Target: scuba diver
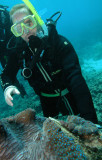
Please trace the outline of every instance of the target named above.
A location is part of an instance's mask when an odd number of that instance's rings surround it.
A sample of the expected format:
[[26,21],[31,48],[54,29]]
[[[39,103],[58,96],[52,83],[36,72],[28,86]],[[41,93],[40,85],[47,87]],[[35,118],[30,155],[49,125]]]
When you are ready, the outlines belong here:
[[7,9],[9,7],[7,6],[0,5],[0,61],[3,68],[4,68],[7,63],[8,56],[8,52],[9,50],[7,49],[7,45],[10,39],[13,35],[10,29],[11,27],[11,23],[9,13]]
[[63,115],[78,115],[92,122],[97,124],[98,122],[91,95],[87,85],[82,75],[80,66],[78,58],[76,53],[72,45],[66,38],[61,35],[59,35],[56,29],[56,24],[59,17],[55,20],[56,21],[52,20],[53,16],[47,20],[46,25],[40,17],[32,4],[27,0],[22,0],[25,2],[22,4],[18,4],[13,7],[10,12],[10,17],[12,21],[13,25],[11,26],[11,30],[13,34],[17,37],[19,37],[19,41],[18,46],[15,50],[13,55],[10,59],[1,76],[2,87],[4,91],[5,100],[8,105],[13,106],[13,94],[20,94],[19,89],[14,85],[14,81],[16,76],[19,69],[22,68],[22,75],[29,83],[39,97],[41,102],[43,113],[45,117],[57,117],[60,112]]
[[[13,50],[16,46],[17,38],[14,38],[16,37],[12,34],[11,30],[11,26],[12,24],[10,20],[9,11],[7,9],[10,7],[6,6],[0,5],[0,61],[2,68],[1,67],[0,71],[2,74],[3,70],[6,66],[8,62],[9,57],[12,56],[13,52]],[[17,79],[16,77],[15,82],[16,86],[20,89],[21,95],[23,98],[24,96],[25,94],[26,96],[26,92],[22,84],[21,85]]]

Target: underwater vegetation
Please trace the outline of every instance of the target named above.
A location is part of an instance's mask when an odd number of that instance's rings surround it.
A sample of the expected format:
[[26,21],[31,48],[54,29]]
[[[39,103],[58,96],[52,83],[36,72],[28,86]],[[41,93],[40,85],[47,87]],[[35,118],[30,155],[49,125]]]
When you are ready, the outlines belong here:
[[100,130],[96,127],[96,125],[89,121],[84,120],[84,119],[77,116],[70,116],[65,120],[67,121],[62,120],[58,120],[50,117],[48,118],[36,116],[36,112],[32,109],[28,108],[30,109],[25,110],[14,116],[2,119],[1,118],[0,125],[0,160],[34,160],[94,160],[98,160],[102,159],[102,134]]

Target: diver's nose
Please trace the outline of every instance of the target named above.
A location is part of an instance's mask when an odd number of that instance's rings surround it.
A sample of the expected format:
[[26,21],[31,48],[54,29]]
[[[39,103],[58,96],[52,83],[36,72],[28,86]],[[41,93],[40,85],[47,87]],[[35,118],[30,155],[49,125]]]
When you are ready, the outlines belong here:
[[29,29],[24,27],[23,31],[24,31],[25,34],[28,34],[29,33]]

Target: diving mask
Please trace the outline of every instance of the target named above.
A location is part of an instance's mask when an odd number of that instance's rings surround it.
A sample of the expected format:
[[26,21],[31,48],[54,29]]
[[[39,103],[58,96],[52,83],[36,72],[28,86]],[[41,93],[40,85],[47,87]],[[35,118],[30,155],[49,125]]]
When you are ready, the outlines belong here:
[[34,29],[37,25],[36,19],[35,19],[34,15],[30,15],[26,16],[25,18],[22,18],[24,19],[20,21],[11,26],[11,30],[13,34],[17,37],[22,36],[25,30],[27,30]]
[[41,31],[37,31],[39,32],[37,34],[39,38],[43,38],[44,36],[48,36],[48,30],[44,22],[38,14],[36,10],[32,4],[29,0],[22,0],[27,6],[29,8],[33,15],[35,15],[36,20],[38,25],[41,27]]

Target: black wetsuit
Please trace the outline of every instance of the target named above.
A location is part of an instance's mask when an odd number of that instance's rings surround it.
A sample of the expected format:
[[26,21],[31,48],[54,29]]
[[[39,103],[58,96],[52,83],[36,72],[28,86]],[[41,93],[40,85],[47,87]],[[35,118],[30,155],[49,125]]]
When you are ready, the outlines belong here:
[[[47,117],[51,116],[52,117],[57,116],[60,111],[63,115],[75,114],[75,115],[79,114],[82,117],[95,123],[98,123],[96,113],[93,104],[91,95],[86,83],[82,75],[81,70],[76,52],[71,44],[66,38],[62,36],[57,34],[57,32],[54,33],[50,35],[50,36],[45,38],[45,44],[40,51],[39,57],[37,58],[36,63],[34,63],[32,71],[32,74],[30,78],[28,78],[28,81],[30,85],[39,96],[41,101],[43,113]],[[29,63],[33,62],[32,61],[33,54],[36,54],[35,48],[33,40],[31,41],[30,42],[30,47],[26,46],[25,50],[21,47],[18,48],[11,58],[4,71],[1,77],[2,85],[3,89],[14,83],[14,80],[18,71],[21,66],[21,57],[23,57],[24,55],[25,64],[28,68],[29,67]],[[42,93],[51,94],[53,94],[60,93],[60,95],[61,96],[55,97],[50,97],[42,96]],[[67,88],[69,92],[69,93],[62,96],[61,94],[62,93],[60,92]],[[18,51],[19,49],[19,53],[18,55]],[[37,52],[39,49],[38,47]]]

